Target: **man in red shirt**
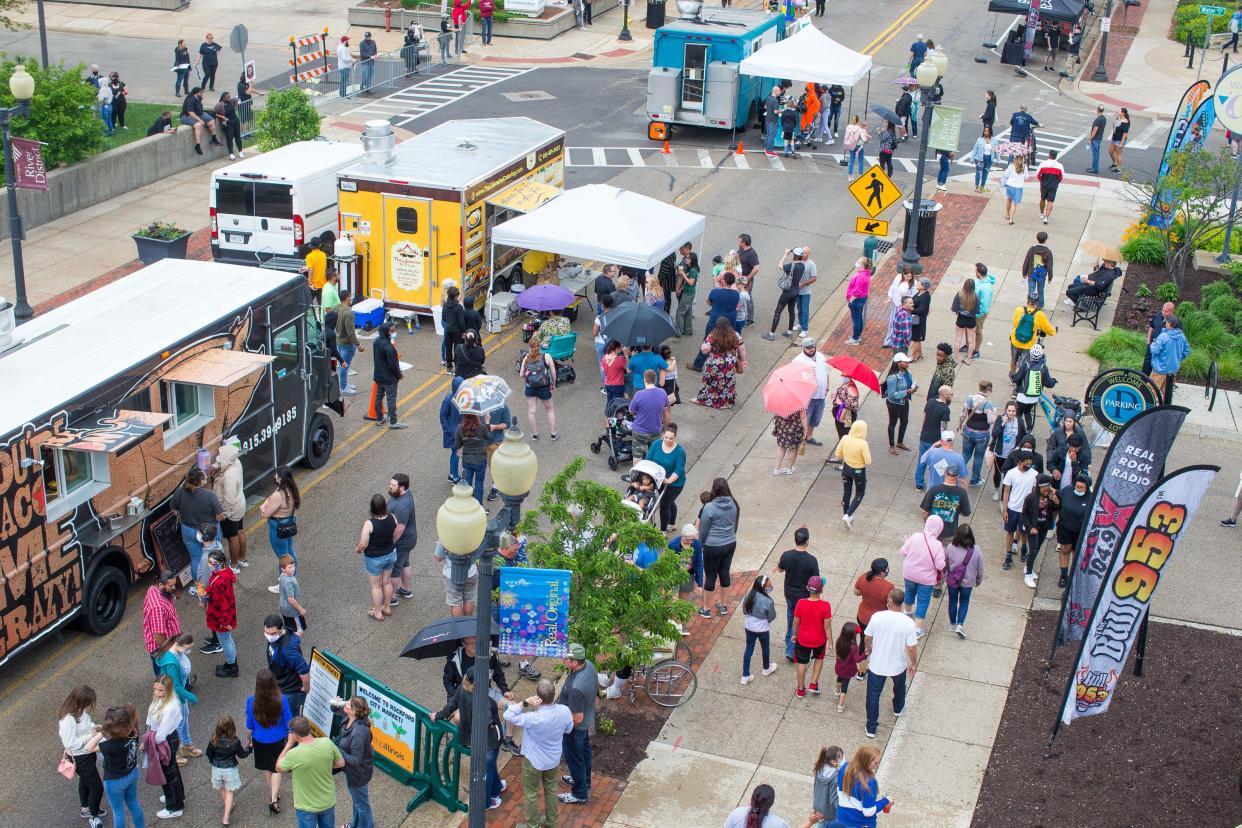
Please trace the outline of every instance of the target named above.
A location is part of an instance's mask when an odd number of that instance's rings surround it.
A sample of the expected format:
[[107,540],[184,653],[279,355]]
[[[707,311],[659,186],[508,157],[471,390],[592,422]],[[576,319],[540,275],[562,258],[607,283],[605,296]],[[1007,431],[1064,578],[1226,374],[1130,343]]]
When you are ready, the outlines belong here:
[[1058,189],[1064,175],[1064,169],[1062,165],[1057,159],[1058,152],[1053,150],[1048,152],[1048,157],[1040,166],[1037,172],[1037,177],[1040,187],[1040,216],[1043,223],[1048,225],[1048,220],[1051,216]]
[[[819,695],[818,682],[823,665],[828,642],[832,639],[831,604],[820,596],[824,586],[823,579],[817,575],[809,578],[807,584],[808,597],[798,600],[794,610],[793,633],[795,644],[795,659],[797,666],[797,681],[796,694],[798,698],[805,698],[807,691],[814,695]],[[808,687],[805,683],[807,664],[814,660],[811,682]]]
[[160,675],[155,655],[167,638],[174,638],[181,633],[181,626],[174,603],[176,592],[176,577],[169,571],[165,570],[160,573],[158,582],[148,588],[143,605],[143,634],[144,644],[151,659],[154,675]]

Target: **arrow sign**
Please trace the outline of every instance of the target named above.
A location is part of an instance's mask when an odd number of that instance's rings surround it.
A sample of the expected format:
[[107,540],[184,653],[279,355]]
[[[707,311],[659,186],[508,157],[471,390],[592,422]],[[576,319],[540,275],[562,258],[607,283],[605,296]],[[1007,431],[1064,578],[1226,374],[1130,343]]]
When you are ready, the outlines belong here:
[[889,222],[865,217],[857,217],[855,223],[855,233],[878,236],[887,236],[889,231]]

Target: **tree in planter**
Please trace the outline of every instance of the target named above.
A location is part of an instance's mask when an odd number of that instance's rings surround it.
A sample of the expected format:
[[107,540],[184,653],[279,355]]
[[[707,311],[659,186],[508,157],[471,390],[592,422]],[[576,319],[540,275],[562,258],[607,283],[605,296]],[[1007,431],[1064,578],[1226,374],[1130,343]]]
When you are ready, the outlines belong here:
[[[636,512],[623,504],[620,492],[599,483],[577,479],[585,461],[579,456],[543,487],[538,506],[526,514],[518,531],[528,536],[527,553],[533,567],[571,570],[570,601],[570,641],[582,644],[601,672],[651,663],[655,643],[679,640],[681,636],[674,622],[690,620],[693,605],[677,598],[677,587],[686,580],[687,563],[667,547],[666,539],[656,527],[640,521]],[[622,557],[634,551],[640,543],[668,551],[646,569],[642,571]]]
[[255,122],[255,133],[260,149],[266,152],[295,142],[313,140],[320,136],[320,116],[304,91],[296,86],[283,90],[274,91],[268,94],[265,106],[258,112]]
[[1185,267],[1206,236],[1222,231],[1228,222],[1230,200],[1233,192],[1242,180],[1237,161],[1223,148],[1217,152],[1200,149],[1183,149],[1171,153],[1167,172],[1149,182],[1130,182],[1129,197],[1150,216],[1149,222],[1164,248],[1166,269],[1172,282],[1182,289]]

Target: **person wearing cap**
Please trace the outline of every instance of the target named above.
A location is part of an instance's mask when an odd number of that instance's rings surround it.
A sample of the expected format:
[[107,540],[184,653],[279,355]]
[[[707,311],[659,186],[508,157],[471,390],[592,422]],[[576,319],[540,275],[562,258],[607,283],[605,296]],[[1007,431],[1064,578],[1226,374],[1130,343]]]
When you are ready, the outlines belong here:
[[927,515],[922,531],[909,536],[899,551],[903,559],[904,598],[903,611],[913,616],[917,629],[917,637],[924,635],[924,622],[929,608],[933,590],[938,583],[945,568],[944,550],[940,538],[945,522],[935,513]]
[[1002,482],[1001,496],[1005,505],[1005,514],[1003,525],[1006,536],[1006,556],[1001,567],[1006,570],[1012,568],[1012,561],[1018,538],[1021,537],[1022,559],[1026,559],[1028,552],[1028,536],[1023,527],[1023,511],[1027,498],[1035,489],[1039,473],[1033,467],[1034,458],[1030,453],[1022,449],[1020,445],[1018,450],[1012,453],[1010,459],[1016,461],[1014,467],[1005,472]]
[[447,64],[450,59],[450,49],[452,41],[452,33],[454,30],[447,13],[441,13],[439,33],[437,36],[437,41],[439,48],[441,63]]
[[[821,596],[825,583],[818,574],[807,579],[806,589],[808,596],[799,600],[794,610],[792,631],[795,643],[794,654],[796,665],[796,696],[801,700],[809,693],[817,696],[820,692],[818,684],[823,665],[828,642],[834,639],[831,620],[832,612],[830,603]],[[807,665],[814,661],[810,684],[805,682]]]
[[937,344],[934,356],[935,366],[932,377],[929,381],[928,394],[929,400],[943,386],[947,386],[951,389],[955,382],[957,365],[952,354],[952,346],[945,341]]
[[1010,379],[1015,385],[1015,398],[1018,404],[1018,412],[1028,432],[1034,429],[1034,413],[1044,389],[1055,387],[1057,381],[1050,373],[1047,364],[1043,345],[1037,343],[1030,348],[1028,352],[1021,357],[1015,370],[1011,372]]
[[1039,335],[1050,336],[1057,334],[1057,329],[1051,324],[1043,311],[1038,309],[1036,297],[1028,297],[1023,306],[1016,308],[1013,317],[1010,338],[1010,362],[1009,369],[1011,374],[1016,370],[1019,360],[1037,344]]
[[375,64],[375,59],[379,48],[370,31],[366,31],[362,40],[359,45],[359,57],[361,61],[361,73],[360,94],[370,94]]
[[[574,728],[573,715],[567,706],[555,702],[555,687],[549,679],[540,680],[533,695],[520,702],[510,701],[504,713],[504,718],[510,725],[523,728],[522,757],[522,779],[525,804],[524,815],[527,826],[555,826],[557,822],[558,801],[557,792],[557,773],[563,753],[563,740]],[[539,796],[542,789],[545,813],[541,816],[539,810]]]
[[[459,687],[441,710],[432,712],[431,720],[450,719],[457,723],[457,741],[464,747],[471,748],[473,716],[473,695],[476,691],[475,674],[475,665],[471,665],[465,672]],[[487,704],[489,716],[487,729],[486,784],[488,799],[488,811],[498,808],[502,805],[501,795],[508,785],[500,779],[497,764],[502,733],[497,701],[489,697]]]
[[843,513],[842,520],[848,529],[852,527],[853,517],[861,503],[866,491],[866,469],[872,461],[867,440],[868,427],[864,420],[855,420],[850,427],[849,433],[840,439],[833,455],[842,461],[842,478],[843,484],[842,503]]
[[1078,474],[1070,484],[1063,487],[1058,491],[1058,499],[1061,505],[1056,528],[1060,574],[1058,584],[1058,588],[1065,588],[1068,583],[1071,560],[1090,509],[1090,477],[1085,474]]
[[921,458],[927,473],[927,484],[931,487],[939,486],[944,482],[946,469],[951,465],[956,465],[960,471],[966,467],[965,460],[955,446],[956,434],[951,430],[946,430],[941,433],[941,440],[926,451]]
[[888,414],[887,434],[890,455],[896,455],[898,450],[910,451],[904,442],[909,416],[909,400],[918,387],[909,372],[910,357],[904,351],[894,355],[889,369],[881,385]]
[[829,368],[826,355],[818,349],[816,339],[809,337],[804,337],[801,342],[801,352],[791,361],[796,364],[803,364],[811,367],[815,374],[816,387],[812,393],[806,410],[807,420],[805,443],[810,445],[821,446],[822,442],[813,437],[815,428],[821,424],[826,406],[827,387],[829,379]]
[[355,61],[350,51],[348,35],[341,35],[336,52],[338,65],[339,83],[338,95],[342,99],[347,99],[350,73]]
[[580,804],[588,802],[591,785],[591,766],[592,750],[590,740],[590,732],[594,724],[598,686],[598,674],[595,665],[588,659],[585,648],[580,643],[571,643],[562,661],[567,671],[557,703],[567,706],[572,714],[573,728],[563,736],[562,748],[569,773],[562,776],[561,781],[571,786],[571,791],[559,794],[559,802],[566,804]]
[[925,486],[926,463],[923,458],[928,451],[938,440],[942,440],[949,426],[951,416],[952,386],[942,384],[936,387],[937,392],[935,397],[928,400],[924,409],[924,419],[920,432],[914,481],[916,490],[923,491]]
[[806,274],[803,248],[797,247],[785,251],[778,263],[778,269],[781,273],[777,280],[777,285],[781,291],[774,313],[770,330],[761,338],[773,342],[782,311],[788,309],[788,328],[782,335],[787,338],[792,338],[796,329],[795,324],[798,291],[802,280]]
[[181,625],[174,602],[176,598],[177,588],[177,578],[171,571],[165,570],[160,572],[157,582],[149,587],[144,598],[142,617],[142,629],[144,644],[150,658],[154,676],[160,675],[156,654],[162,647],[167,639],[177,637],[181,632]]
[[953,537],[957,529],[959,517],[971,515],[971,504],[968,492],[959,482],[962,468],[955,463],[948,463],[944,472],[944,482],[928,487],[921,504],[924,519],[934,514],[940,517],[944,524],[939,536],[940,540],[945,541]]
[[1029,552],[1024,556],[1025,568],[1024,581],[1027,587],[1035,589],[1038,576],[1034,571],[1036,559],[1048,533],[1055,525],[1060,507],[1060,500],[1051,475],[1041,474],[1037,476],[1035,490],[1028,494],[1023,504],[1022,519],[1023,527],[1029,538]]
[[811,258],[811,246],[803,245],[803,251],[804,275],[800,283],[797,297],[799,327],[803,336],[809,331],[809,326],[811,298],[811,285],[817,281],[817,268],[815,263]]

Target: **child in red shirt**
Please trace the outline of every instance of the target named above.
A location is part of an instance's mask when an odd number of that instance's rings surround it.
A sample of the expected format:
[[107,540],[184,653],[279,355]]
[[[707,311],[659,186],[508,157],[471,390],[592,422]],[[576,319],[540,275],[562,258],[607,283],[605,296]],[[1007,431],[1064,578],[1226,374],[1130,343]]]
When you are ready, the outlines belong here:
[[[808,579],[807,588],[810,596],[799,600],[794,609],[793,633],[795,644],[795,660],[797,664],[797,677],[796,694],[798,698],[805,698],[807,691],[814,695],[820,694],[818,683],[823,664],[827,643],[832,638],[831,611],[830,603],[820,597],[825,583],[820,576],[813,576]],[[814,660],[810,686],[805,685],[806,665]]]

